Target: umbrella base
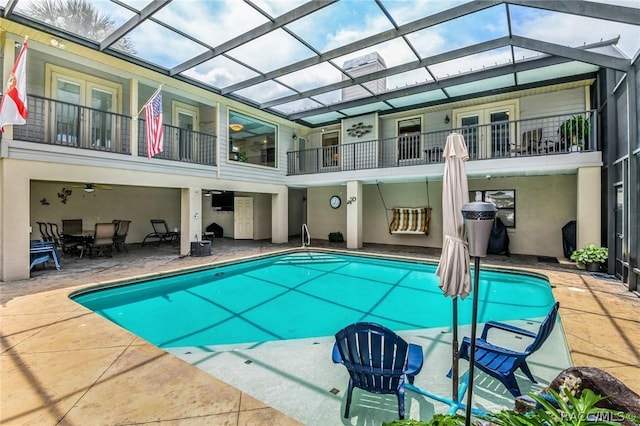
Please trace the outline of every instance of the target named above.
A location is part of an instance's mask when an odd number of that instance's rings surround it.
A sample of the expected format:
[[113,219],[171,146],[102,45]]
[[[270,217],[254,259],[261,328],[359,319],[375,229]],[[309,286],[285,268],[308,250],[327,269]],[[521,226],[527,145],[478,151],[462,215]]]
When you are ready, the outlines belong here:
[[[468,371],[463,375],[458,392],[458,401],[453,401],[452,399],[443,397],[435,394],[409,383],[405,383],[404,388],[412,391],[450,406],[448,414],[451,415],[455,414],[459,410],[466,410],[466,404],[460,401],[464,400],[464,396],[468,387]],[[476,416],[483,416],[487,415],[487,412],[476,408],[471,408],[471,413]]]

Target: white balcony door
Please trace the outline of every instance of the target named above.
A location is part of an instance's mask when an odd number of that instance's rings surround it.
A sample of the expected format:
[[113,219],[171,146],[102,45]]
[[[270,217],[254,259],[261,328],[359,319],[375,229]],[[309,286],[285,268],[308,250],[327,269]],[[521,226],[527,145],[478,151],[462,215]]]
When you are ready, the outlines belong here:
[[511,144],[515,143],[515,129],[509,122],[518,119],[519,110],[517,100],[488,105],[454,110],[454,115],[456,127],[460,128],[466,142],[470,157],[474,159],[483,159],[501,157],[511,154]]
[[111,150],[116,148],[118,125],[115,114],[119,112],[119,103],[121,88],[118,84],[102,80],[73,71],[53,66],[47,66],[47,71],[50,83],[48,90],[50,97],[55,100],[55,108],[51,108],[49,124],[49,131],[52,139],[61,144]]
[[197,107],[185,104],[173,102],[173,124],[177,129],[176,139],[179,158],[182,160],[193,161],[197,160],[198,154],[198,148],[194,132],[198,132],[199,126],[198,111]]

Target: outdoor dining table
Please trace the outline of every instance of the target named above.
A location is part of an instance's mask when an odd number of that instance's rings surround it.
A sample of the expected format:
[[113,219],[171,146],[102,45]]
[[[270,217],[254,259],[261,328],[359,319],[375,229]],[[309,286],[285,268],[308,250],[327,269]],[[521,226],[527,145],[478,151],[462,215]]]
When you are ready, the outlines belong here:
[[56,269],[60,270],[61,267],[59,254],[56,247],[54,243],[50,242],[38,241],[32,241],[30,244],[30,257],[36,257],[39,255],[48,255],[54,262]]
[[87,246],[93,239],[95,234],[95,230],[85,230],[81,232],[65,234],[65,235],[74,239],[77,239],[80,250],[80,258],[83,258],[84,252]]

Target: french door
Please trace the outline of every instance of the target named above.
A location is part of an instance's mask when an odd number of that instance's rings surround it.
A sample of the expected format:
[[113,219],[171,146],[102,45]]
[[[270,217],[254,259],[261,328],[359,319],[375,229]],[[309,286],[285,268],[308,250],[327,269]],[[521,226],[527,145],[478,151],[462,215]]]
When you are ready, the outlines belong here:
[[514,101],[486,106],[454,110],[455,121],[465,139],[469,154],[471,159],[484,159],[510,156],[516,141],[515,128],[510,122],[517,120],[518,106]]
[[56,100],[49,124],[49,132],[55,142],[61,144],[96,149],[115,150],[117,141],[117,123],[118,101],[119,88],[114,85],[101,84],[100,82],[83,79],[80,75],[73,75],[56,72],[51,72],[51,97]]
[[193,161],[198,161],[198,146],[194,132],[198,132],[198,112],[197,108],[184,104],[174,102],[173,109],[173,123],[177,130],[177,147],[180,160]]

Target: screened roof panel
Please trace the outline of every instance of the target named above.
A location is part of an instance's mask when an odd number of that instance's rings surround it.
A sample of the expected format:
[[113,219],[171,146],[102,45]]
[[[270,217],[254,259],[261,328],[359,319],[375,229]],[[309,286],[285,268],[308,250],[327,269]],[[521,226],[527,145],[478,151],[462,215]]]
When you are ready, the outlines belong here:
[[502,76],[494,77],[453,86],[451,86],[446,89],[449,96],[455,97],[459,96],[463,96],[470,93],[480,93],[492,90],[513,86],[515,86],[515,80],[513,75],[509,74]]
[[[350,115],[377,110],[390,111],[472,97],[489,89],[498,93],[519,89],[519,84],[538,85],[583,78],[601,66],[625,73],[640,45],[640,0],[600,0],[588,2],[491,1],[437,0],[337,0],[315,1],[293,0],[95,0],[84,2],[37,0],[0,0],[0,15],[5,19],[50,32],[62,45],[74,42],[200,86],[308,125],[323,125]],[[37,14],[37,5],[74,5],[82,10],[51,9]],[[358,67],[350,69],[351,79],[339,71],[347,63]],[[376,67],[367,62],[373,58],[380,61]]]
[[302,69],[277,78],[277,80],[297,90],[301,91],[308,90],[334,83],[342,81],[344,74],[337,68],[327,62],[322,62],[324,63]]
[[182,74],[202,83],[209,84],[214,87],[219,89],[244,80],[258,76],[258,73],[224,56],[216,56],[216,57],[192,68],[186,70]]
[[421,13],[417,13],[416,6],[416,2],[408,1],[386,0],[381,0],[381,2],[397,25],[404,25],[417,19],[418,15],[423,16],[428,14],[430,15],[438,13],[455,6],[465,3],[465,0],[452,0],[448,1],[436,0],[423,0],[419,5]]
[[29,1],[22,0],[16,3],[15,12],[56,28],[98,43],[110,35],[122,25],[134,16],[135,12],[106,0],[97,0],[93,2],[94,14],[83,14],[77,5],[72,4],[29,0]]
[[245,89],[234,92],[234,94],[239,95],[245,98],[253,100],[260,103],[269,101],[270,100],[294,94],[295,92],[282,85],[270,80]]
[[347,116],[351,116],[364,114],[377,111],[383,111],[391,109],[391,106],[383,102],[379,102],[350,108],[342,109],[340,111]]
[[[200,44],[190,39],[176,33],[152,21],[146,20],[128,34],[123,38],[132,40],[136,52],[133,56],[161,67],[169,69],[195,56],[205,52],[206,48]],[[119,42],[111,46],[116,50],[128,53],[123,44]],[[162,39],[162,43],[157,41]],[[122,37],[119,41],[123,41]]]
[[[303,5],[307,1],[305,0],[253,0],[253,3],[270,16],[275,17],[279,16],[294,9],[299,6]],[[238,2],[234,1],[232,2],[228,2],[235,5]]]
[[286,26],[305,40],[318,51],[322,53],[358,41],[363,38],[394,28],[379,7],[372,1],[349,0],[336,2],[290,24]]
[[418,58],[413,52],[407,43],[401,38],[398,38],[385,42],[338,57],[334,61],[338,66],[342,67],[350,61],[370,54],[374,52],[379,54],[383,59],[386,66],[388,68],[418,60]]
[[575,61],[565,63],[546,67],[537,68],[533,70],[525,71],[516,73],[519,84],[526,84],[538,81],[556,79],[568,76],[585,74],[594,72],[599,68],[593,65],[582,63]]
[[254,27],[265,23],[269,20],[246,3],[237,1],[233,2],[225,1],[189,1],[186,8],[184,2],[173,1],[154,14],[154,18],[182,32],[200,40],[210,46],[216,46],[242,34],[249,31]]
[[436,78],[440,79],[481,70],[491,67],[513,63],[510,46],[498,49],[494,49],[486,52],[470,55],[433,65],[429,67]]
[[278,105],[271,107],[272,109],[286,114],[290,114],[316,108],[322,107],[322,105],[315,101],[309,98],[305,98],[300,100],[283,104]]
[[[316,55],[313,51],[309,49],[293,37],[280,28],[262,36],[254,39],[228,52],[228,56],[237,59],[242,62],[261,72],[268,72],[273,70],[310,57]],[[268,51],[268,55],[263,54]]]
[[407,35],[407,39],[411,42],[422,58],[428,57],[470,45],[509,35],[505,11],[505,5],[498,5],[493,7],[447,21]]
[[446,94],[441,90],[433,90],[411,95],[391,99],[386,102],[390,104],[395,108],[403,108],[408,107],[413,105],[417,105],[429,103],[438,100],[446,99]]
[[430,75],[425,68],[420,68],[402,73],[396,74],[387,78],[386,84],[387,90],[391,91],[399,88],[404,87],[411,85],[433,81],[433,79]]

